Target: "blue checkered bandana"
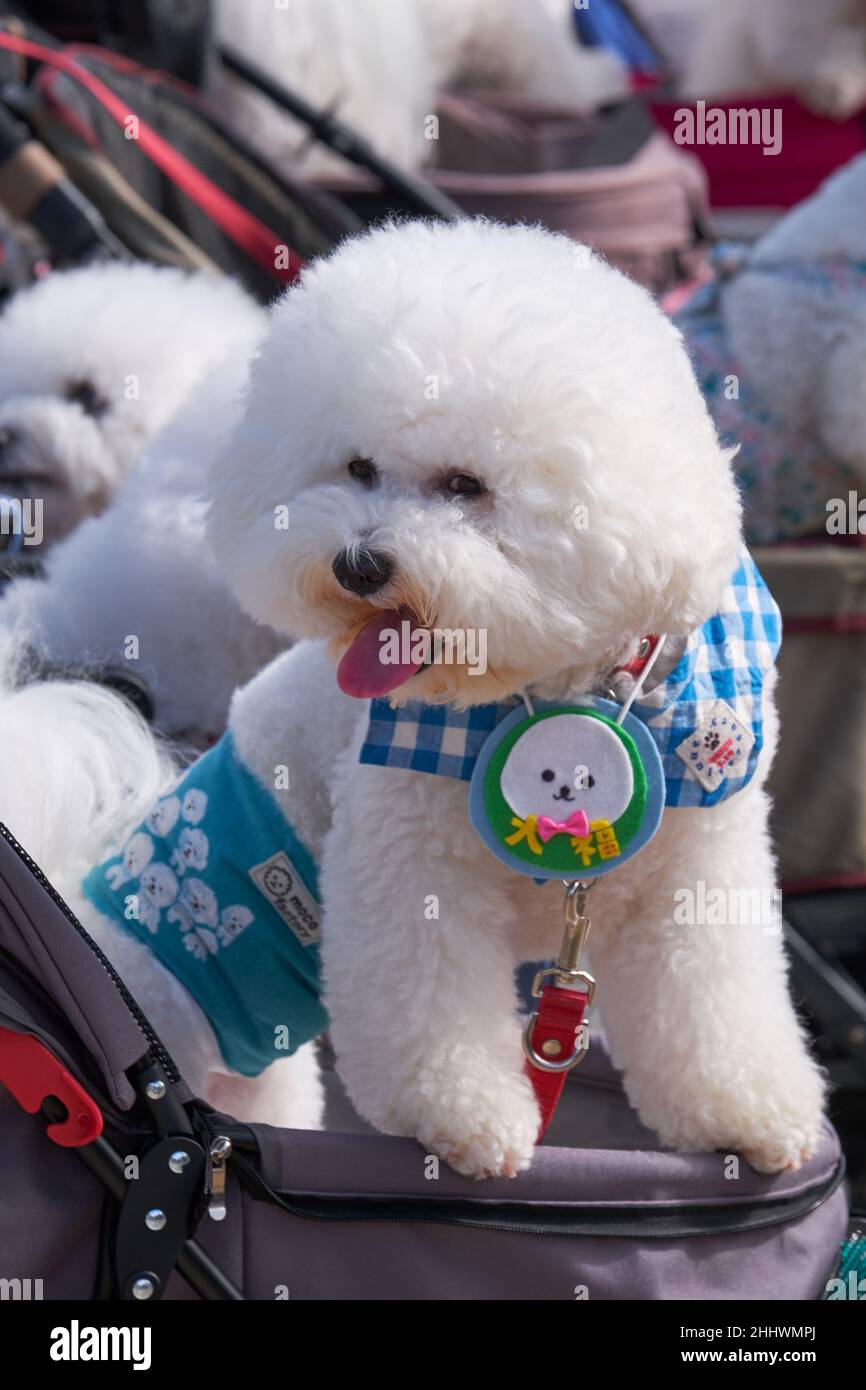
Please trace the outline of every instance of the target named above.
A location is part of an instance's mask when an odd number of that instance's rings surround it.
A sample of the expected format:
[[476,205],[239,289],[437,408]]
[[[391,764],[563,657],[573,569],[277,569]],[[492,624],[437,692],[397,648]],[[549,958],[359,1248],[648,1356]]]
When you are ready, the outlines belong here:
[[[666,806],[710,806],[741,790],[752,778],[763,743],[762,695],[765,676],[773,668],[781,641],[781,615],[751,556],[744,551],[717,613],[690,636],[681,657],[668,676],[633,704],[631,713],[644,722],[659,748],[666,780]],[[485,739],[520,700],[516,696],[508,701],[463,709],[415,702],[394,709],[385,698],[371,701],[369,728],[358,759],[363,763],[401,768],[469,781]]]

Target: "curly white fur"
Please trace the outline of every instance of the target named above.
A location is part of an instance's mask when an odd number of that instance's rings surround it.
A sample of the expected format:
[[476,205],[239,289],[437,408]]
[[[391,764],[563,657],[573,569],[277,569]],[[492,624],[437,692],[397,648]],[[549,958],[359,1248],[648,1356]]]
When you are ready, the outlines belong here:
[[72,530],[84,517],[104,511],[137,457],[171,419],[193,389],[231,345],[236,326],[255,311],[241,289],[230,280],[142,264],[105,263],[53,274],[14,297],[0,319],[0,490],[13,497],[42,499],[46,547]]
[[250,356],[264,329],[265,315],[251,304],[233,318],[233,345],[225,360],[214,364],[205,381],[137,464],[107,511],[86,521],[47,555],[44,578],[19,579],[0,597],[0,630],[6,634],[2,676],[7,690],[25,682],[47,666],[74,672],[90,667],[126,670],[145,681],[153,700],[155,726],[176,740],[200,747],[217,739],[224,731],[231,695],[283,647],[286,640],[243,613],[217,564],[205,536],[205,505],[201,497],[209,462],[237,421]]
[[[554,954],[562,923],[559,895],[512,874],[469,831],[463,783],[358,763],[368,705],[339,692],[331,661],[370,614],[408,600],[428,621],[489,631],[489,676],[448,681],[437,667],[413,677],[404,696],[482,702],[530,684],[539,697],[575,697],[593,688],[648,630],[683,634],[714,612],[740,545],[739,505],[726,454],[719,447],[678,334],[645,293],[595,257],[576,256],[573,243],[538,230],[467,222],[453,227],[413,224],[377,230],[311,268],[277,307],[252,375],[244,418],[213,470],[211,530],[219,560],[253,616],[314,638],[281,655],[235,697],[229,721],[241,759],[271,789],[275,764],[289,764],[289,788],[274,796],[321,867],[326,996],[341,1073],[357,1109],[386,1132],[414,1136],[465,1174],[514,1174],[530,1163],[539,1113],[522,1065],[514,963]],[[823,1087],[790,1005],[781,936],[762,927],[678,926],[675,893],[698,883],[770,891],[775,881],[763,784],[776,735],[769,691],[766,750],[750,788],[711,810],[668,810],[656,842],[594,889],[595,960],[609,1037],[632,1099],[664,1143],[686,1149],[741,1149],[761,1169],[798,1165],[816,1142]],[[208,1026],[140,946],[75,897],[72,903],[131,977],[193,1083],[213,1098],[221,1068]],[[292,1060],[259,1082],[235,1082],[237,1109],[308,1122],[317,1097]],[[390,556],[394,578],[370,600],[347,595],[331,571],[336,552],[362,539]],[[67,851],[44,865],[63,891],[73,896],[83,836],[93,857],[102,850],[82,827],[69,826]],[[0,788],[18,785],[48,813],[51,790],[19,765],[15,751],[0,766]],[[487,493],[455,498],[446,483],[461,472],[482,477]],[[376,462],[379,484],[365,488],[347,469],[358,454]],[[86,777],[71,731],[66,776]],[[286,506],[290,527],[275,528],[275,509]],[[588,508],[589,526],[575,527],[575,507]],[[125,814],[116,825],[118,841],[136,820]],[[431,893],[439,900],[437,920],[424,913]]]

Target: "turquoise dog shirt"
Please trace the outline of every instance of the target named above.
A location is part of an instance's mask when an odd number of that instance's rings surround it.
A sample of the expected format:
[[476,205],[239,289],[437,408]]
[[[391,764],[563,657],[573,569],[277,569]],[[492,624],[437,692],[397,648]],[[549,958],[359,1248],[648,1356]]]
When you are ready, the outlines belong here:
[[254,1076],[279,1057],[289,1055],[327,1027],[327,1016],[320,1000],[319,897],[316,865],[273,799],[242,763],[229,733],[188,769],[171,793],[163,797],[128,839],[121,853],[91,870],[81,885],[90,902],[148,945],[160,960],[183,984],[211,1021],[225,1062],[240,1075]]

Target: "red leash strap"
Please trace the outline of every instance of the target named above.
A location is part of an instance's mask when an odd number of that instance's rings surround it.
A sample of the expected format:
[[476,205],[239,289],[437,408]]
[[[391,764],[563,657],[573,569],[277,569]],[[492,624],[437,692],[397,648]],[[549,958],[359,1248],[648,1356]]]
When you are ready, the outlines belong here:
[[539,1008],[528,1020],[523,1037],[527,1073],[532,1083],[541,1116],[537,1144],[543,1138],[558,1104],[567,1075],[582,1059],[588,1049],[588,1028],[584,1019],[595,995],[595,982],[592,976],[577,967],[589,933],[590,921],[585,910],[587,894],[591,885],[583,881],[567,884],[565,900],[565,929],[559,957],[555,965],[536,974],[532,992],[540,1001]]
[[304,263],[295,252],[286,246],[286,266],[277,266],[277,251],[286,245],[262,222],[227,194],[175,149],[154,129],[138,116],[102,81],[67,53],[0,31],[0,48],[17,53],[60,70],[84,87],[122,129],[128,130],[130,119],[136,122],[136,142],[144,155],[175,183],[250,259],[269,273],[275,280],[292,283],[297,277]]
[[555,1071],[542,1070],[536,1061],[528,1059],[527,1066],[541,1114],[540,1126],[536,1143],[541,1141],[556,1110],[569,1070],[580,1061],[586,1050],[586,1040],[584,1034],[584,1020],[589,1000],[587,992],[547,984],[542,989],[538,1011],[534,1016],[529,1042],[535,1055],[545,1060],[572,1060],[566,1069]]

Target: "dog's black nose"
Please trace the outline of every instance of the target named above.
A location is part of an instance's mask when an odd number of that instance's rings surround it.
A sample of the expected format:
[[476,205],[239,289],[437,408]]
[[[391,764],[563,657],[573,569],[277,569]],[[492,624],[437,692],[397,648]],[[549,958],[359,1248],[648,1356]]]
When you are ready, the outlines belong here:
[[567,784],[563,784],[560,789],[560,797],[564,799],[571,799],[571,787]]
[[332,570],[338,582],[344,589],[361,596],[370,595],[385,586],[393,572],[393,566],[388,557],[380,553],[362,547],[351,551],[341,551],[333,561]]

